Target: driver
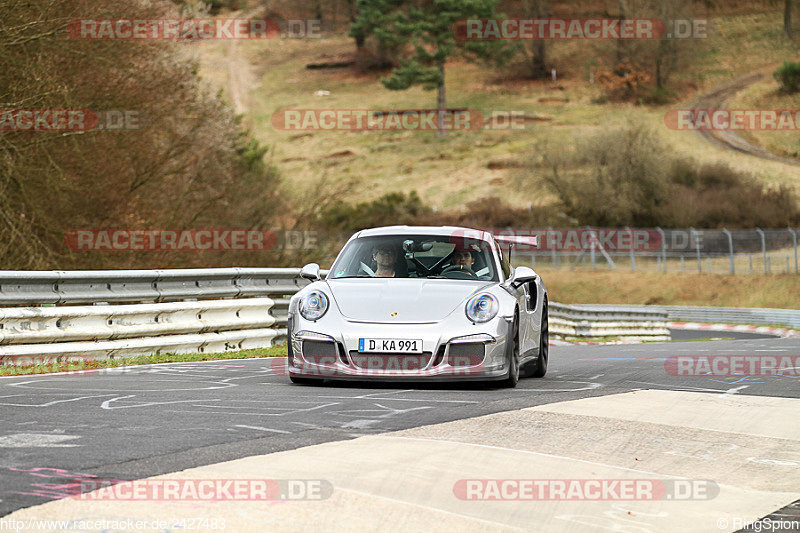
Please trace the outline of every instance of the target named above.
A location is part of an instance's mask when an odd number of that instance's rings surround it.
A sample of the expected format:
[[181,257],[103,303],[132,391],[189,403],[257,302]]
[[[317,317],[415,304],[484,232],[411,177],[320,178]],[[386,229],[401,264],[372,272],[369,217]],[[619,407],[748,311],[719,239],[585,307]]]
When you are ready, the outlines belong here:
[[471,251],[467,249],[456,249],[454,253],[452,260],[452,264],[471,270],[474,263],[474,257]]
[[389,244],[378,244],[373,249],[373,259],[377,266],[375,273],[376,277],[396,277],[395,268],[397,257],[397,252],[396,248]]

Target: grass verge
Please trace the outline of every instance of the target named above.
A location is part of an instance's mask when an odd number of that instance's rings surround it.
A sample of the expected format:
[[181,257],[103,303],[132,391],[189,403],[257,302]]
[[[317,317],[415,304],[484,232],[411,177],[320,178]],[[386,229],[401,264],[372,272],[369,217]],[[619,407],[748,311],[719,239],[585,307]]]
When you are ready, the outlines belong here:
[[791,274],[764,276],[677,273],[671,274],[641,272],[558,270],[537,269],[548,289],[550,300],[566,304],[633,304],[776,308],[797,309],[800,305],[797,296],[800,292],[800,276]]
[[268,348],[263,348],[229,352],[211,353],[177,354],[158,354],[146,355],[124,358],[102,359],[83,359],[49,363],[0,366],[0,376],[17,376],[43,374],[59,372],[83,372],[109,368],[154,364],[180,362],[191,362],[238,359],[277,357],[286,355],[286,347],[281,345]]

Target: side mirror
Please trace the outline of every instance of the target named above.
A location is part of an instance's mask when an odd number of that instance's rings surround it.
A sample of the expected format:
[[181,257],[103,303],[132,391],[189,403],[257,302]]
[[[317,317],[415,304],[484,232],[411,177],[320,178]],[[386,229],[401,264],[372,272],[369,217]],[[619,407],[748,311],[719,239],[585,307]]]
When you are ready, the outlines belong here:
[[317,263],[311,263],[306,265],[301,269],[300,273],[300,277],[307,280],[312,281],[317,281],[321,279],[320,268]]
[[510,278],[504,284],[515,289],[528,282],[535,280],[538,276],[533,269],[524,266],[520,266],[515,268]]

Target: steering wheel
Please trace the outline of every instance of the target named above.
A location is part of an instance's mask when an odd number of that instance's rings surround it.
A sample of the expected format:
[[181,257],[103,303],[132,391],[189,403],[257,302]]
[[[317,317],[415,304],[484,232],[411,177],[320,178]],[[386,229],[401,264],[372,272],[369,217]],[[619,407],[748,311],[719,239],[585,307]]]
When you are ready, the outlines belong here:
[[476,278],[478,277],[476,273],[470,268],[465,266],[459,265],[452,265],[445,268],[441,271],[441,276],[449,272],[457,271],[459,272],[464,273]]
[[360,262],[360,264],[359,273],[363,271],[364,272],[370,277],[376,277],[376,273],[368,266],[363,262]]

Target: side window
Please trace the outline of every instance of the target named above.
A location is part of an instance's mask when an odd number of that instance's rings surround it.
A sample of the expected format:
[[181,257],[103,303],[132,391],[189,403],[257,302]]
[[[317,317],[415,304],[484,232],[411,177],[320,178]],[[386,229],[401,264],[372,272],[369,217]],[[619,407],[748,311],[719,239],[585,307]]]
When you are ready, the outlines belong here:
[[538,298],[537,287],[535,280],[525,284],[525,289],[527,308],[528,311],[535,311]]

